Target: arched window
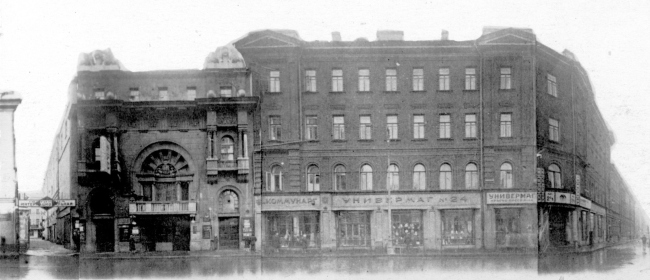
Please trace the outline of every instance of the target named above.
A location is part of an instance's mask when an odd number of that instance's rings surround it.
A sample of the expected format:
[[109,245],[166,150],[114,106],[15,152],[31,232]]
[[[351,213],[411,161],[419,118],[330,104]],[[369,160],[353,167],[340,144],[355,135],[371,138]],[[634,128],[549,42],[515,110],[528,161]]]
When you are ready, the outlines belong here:
[[232,138],[228,136],[226,136],[221,139],[221,144],[220,142],[221,148],[221,160],[226,161],[234,161],[234,142]]
[[387,189],[390,188],[391,190],[395,190],[399,189],[399,170],[398,166],[394,164],[390,164],[387,170]]
[[478,170],[477,165],[473,163],[469,163],[466,167],[465,172],[465,183],[466,189],[478,189]]
[[372,190],[372,167],[366,164],[361,167],[360,172],[360,177],[359,186],[361,190]]
[[271,172],[266,172],[266,186],[266,191],[274,192],[275,191],[281,191],[282,189],[282,182],[283,178],[282,167],[279,165],[275,165],[271,168]]
[[307,170],[307,191],[319,191],[319,181],[320,181],[319,177],[320,175],[318,166],[314,165],[310,165]]
[[512,165],[509,163],[504,163],[501,165],[500,172],[500,184],[501,188],[506,188],[508,189],[513,187],[512,169]]
[[561,189],[562,187],[561,175],[561,171],[559,167],[555,164],[551,164],[548,168],[548,177],[551,185],[549,186],[552,188],[556,188]]
[[218,200],[220,213],[238,213],[239,211],[239,205],[238,196],[234,191],[230,190],[224,190],[220,195]]
[[416,190],[424,190],[426,187],[426,174],[424,165],[420,164],[416,164],[413,170],[413,189]]
[[346,170],[344,166],[342,165],[336,165],[334,169],[334,182],[335,190],[345,190],[346,188]]
[[440,189],[444,190],[448,190],[452,189],[452,170],[450,165],[448,164],[442,164],[440,168],[440,175],[439,177]]

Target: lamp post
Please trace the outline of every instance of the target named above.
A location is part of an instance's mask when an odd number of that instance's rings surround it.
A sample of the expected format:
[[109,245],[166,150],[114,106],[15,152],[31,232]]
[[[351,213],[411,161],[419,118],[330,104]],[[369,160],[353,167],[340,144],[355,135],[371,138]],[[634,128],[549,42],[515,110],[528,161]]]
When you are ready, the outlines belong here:
[[387,178],[386,176],[387,182],[388,204],[388,227],[389,237],[387,247],[387,255],[394,255],[393,241],[392,224],[392,213],[391,209],[392,199],[391,193],[392,185],[392,176],[389,176],[390,160],[390,154],[389,145],[391,137],[390,130],[387,126],[387,149],[386,147],[387,155]]

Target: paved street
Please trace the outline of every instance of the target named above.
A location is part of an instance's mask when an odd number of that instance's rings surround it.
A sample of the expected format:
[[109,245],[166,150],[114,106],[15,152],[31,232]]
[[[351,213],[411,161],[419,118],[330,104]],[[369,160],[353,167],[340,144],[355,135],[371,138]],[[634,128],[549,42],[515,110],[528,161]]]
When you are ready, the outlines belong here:
[[261,276],[275,278],[302,278],[306,275],[326,277],[331,279],[352,277],[366,279],[399,279],[406,275],[414,277],[435,276],[437,280],[451,277],[455,279],[600,279],[648,279],[650,275],[650,254],[644,254],[639,244],[629,244],[608,248],[592,253],[554,255],[537,260],[534,256],[417,257],[413,256],[378,257],[267,257],[261,258],[253,256],[225,257],[204,257],[200,258],[184,256],[168,257],[160,256],[138,259],[112,258],[101,258],[95,259],[81,258],[60,246],[41,240],[34,242],[27,254],[18,259],[0,259],[1,278],[20,278],[37,279],[60,278],[72,279],[123,278],[209,278],[218,277],[257,278]]

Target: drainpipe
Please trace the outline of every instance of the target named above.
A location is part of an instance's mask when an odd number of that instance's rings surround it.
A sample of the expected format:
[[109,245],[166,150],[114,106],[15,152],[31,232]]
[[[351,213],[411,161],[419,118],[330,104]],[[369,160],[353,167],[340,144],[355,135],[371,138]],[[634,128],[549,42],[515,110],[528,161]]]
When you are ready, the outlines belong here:
[[301,142],[303,139],[303,112],[302,95],[302,91],[301,93],[302,87],[301,69],[302,55],[302,49],[301,52],[299,56],[298,55],[297,70],[297,86],[298,86],[297,90],[299,105],[299,136],[298,138]]
[[[474,46],[478,55],[480,61],[478,70],[479,80],[479,120],[480,126],[479,153],[480,151],[479,178],[480,186],[481,191],[484,190],[484,115],[483,92],[483,66],[484,62],[483,57],[475,41]],[[485,250],[486,233],[485,228],[485,215],[487,208],[486,203],[484,208],[483,204],[482,206],[483,212],[481,216],[482,242],[483,242],[482,246]]]

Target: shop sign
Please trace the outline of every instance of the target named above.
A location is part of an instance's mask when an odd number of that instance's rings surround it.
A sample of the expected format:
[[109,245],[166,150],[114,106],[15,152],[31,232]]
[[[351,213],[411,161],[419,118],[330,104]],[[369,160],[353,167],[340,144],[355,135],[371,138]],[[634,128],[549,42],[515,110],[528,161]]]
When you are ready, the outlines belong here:
[[591,210],[595,213],[602,216],[606,215],[606,211],[605,208],[602,207],[597,205],[598,204],[593,204]]
[[533,204],[537,202],[537,192],[494,192],[492,193],[487,193],[487,204],[524,204],[533,203]]
[[256,204],[260,207],[262,211],[283,210],[295,210],[306,209],[310,210],[315,209],[319,209],[320,205],[320,196],[274,196],[272,197],[262,197],[256,199]]
[[544,192],[545,190],[544,179],[545,181],[544,170],[543,168],[537,168],[536,176],[537,192],[538,202],[544,202],[545,197],[545,193]]
[[466,205],[478,205],[480,200],[479,194],[416,194],[382,195],[337,195],[333,197],[333,203],[332,207],[337,209],[344,208],[371,207],[387,207],[390,201],[391,207],[420,207],[443,206]]
[[547,191],[545,197],[546,202],[557,203],[561,204],[574,205],[575,203],[575,195],[570,193],[559,192]]
[[581,196],[580,197],[580,206],[587,209],[591,209],[591,201],[588,199]]
[[253,225],[252,218],[242,218],[242,223],[243,227],[242,232],[243,230],[243,236],[248,237],[253,236]]
[[576,195],[580,195],[581,193],[581,176],[578,174],[576,174],[575,177],[575,185]]

